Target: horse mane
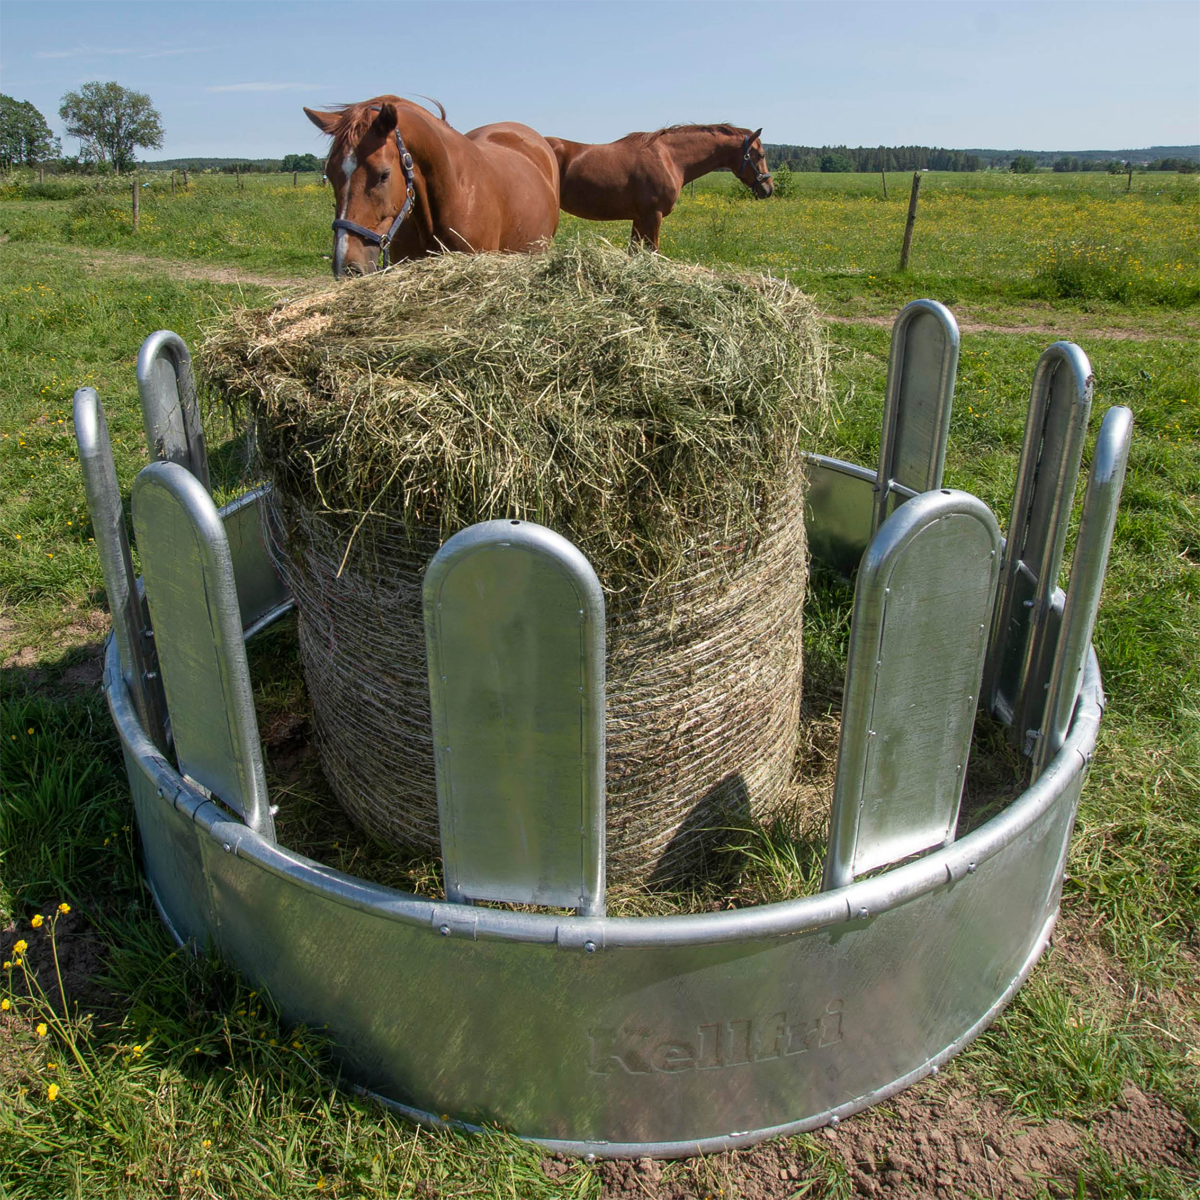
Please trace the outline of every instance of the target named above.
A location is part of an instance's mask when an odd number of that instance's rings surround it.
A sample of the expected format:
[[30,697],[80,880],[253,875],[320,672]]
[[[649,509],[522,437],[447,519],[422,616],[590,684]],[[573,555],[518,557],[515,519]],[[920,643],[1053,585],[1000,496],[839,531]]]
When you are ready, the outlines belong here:
[[[332,161],[334,155],[343,156],[347,150],[352,150],[361,140],[374,120],[382,102],[390,102],[422,112],[432,117],[432,113],[411,101],[392,95],[384,95],[356,103],[334,105],[331,110],[340,114],[340,120],[334,131],[329,157]],[[445,110],[439,101],[432,100],[439,107],[441,121],[447,124]]]
[[668,134],[681,131],[717,134],[732,136],[745,134],[748,130],[728,123],[706,124],[690,124],[685,123],[666,126],[654,131],[642,133],[635,133],[627,135],[627,139],[638,139],[644,144],[648,145]]

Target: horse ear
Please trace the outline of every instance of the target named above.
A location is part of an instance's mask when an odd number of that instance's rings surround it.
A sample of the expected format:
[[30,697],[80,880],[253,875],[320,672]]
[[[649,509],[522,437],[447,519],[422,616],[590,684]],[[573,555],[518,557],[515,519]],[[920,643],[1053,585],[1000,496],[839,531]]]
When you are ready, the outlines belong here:
[[305,107],[304,112],[312,123],[325,134],[332,136],[337,125],[341,118],[340,114],[313,110]]
[[386,138],[398,125],[398,113],[394,104],[386,101],[380,105],[379,112],[372,126],[373,131],[381,138]]
[[762,132],[762,126],[750,135],[750,141],[752,142],[758,139]]

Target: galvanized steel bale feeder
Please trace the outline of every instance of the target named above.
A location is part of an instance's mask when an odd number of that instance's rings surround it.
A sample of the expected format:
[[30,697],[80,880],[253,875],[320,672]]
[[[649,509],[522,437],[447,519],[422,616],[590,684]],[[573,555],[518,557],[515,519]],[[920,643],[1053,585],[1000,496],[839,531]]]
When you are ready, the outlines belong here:
[[[138,359],[141,394],[156,459],[135,482],[132,508],[146,585],[133,578],[101,403],[91,388],[75,393],[75,429],[115,627],[106,655],[105,692],[125,753],[150,886],[162,918],[180,944],[212,944],[295,1020],[328,1030],[349,1079],[414,1119],[471,1128],[494,1124],[564,1153],[613,1157],[705,1153],[836,1122],[938,1069],[995,1018],[1046,948],[1057,915],[1068,843],[1104,700],[1091,637],[1132,430],[1129,409],[1110,408],[1099,431],[1067,594],[1055,588],[1092,396],[1091,367],[1078,347],[1056,342],[1037,366],[1008,542],[980,500],[941,486],[959,335],[951,314],[933,301],[915,301],[895,324],[879,469],[809,455],[808,536],[813,555],[858,575],[824,891],[809,897],[737,911],[649,918],[606,918],[603,903],[603,598],[580,552],[548,530],[493,521],[452,537],[426,572],[426,603],[441,829],[450,900],[427,900],[338,873],[275,842],[243,642],[290,607],[260,538],[256,492],[218,510],[211,500],[186,347],[172,334],[154,334]],[[955,840],[972,720],[980,702],[1006,723],[1034,766],[1031,786],[988,823]],[[571,906],[576,916],[479,906],[479,898]]]

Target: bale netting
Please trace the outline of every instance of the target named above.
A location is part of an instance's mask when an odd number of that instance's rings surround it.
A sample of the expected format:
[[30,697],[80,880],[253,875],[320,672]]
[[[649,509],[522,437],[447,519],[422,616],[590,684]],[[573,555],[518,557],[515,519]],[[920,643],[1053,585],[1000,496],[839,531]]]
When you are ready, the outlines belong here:
[[696,869],[730,826],[777,816],[793,764],[800,710],[802,610],[807,571],[801,450],[815,443],[827,419],[822,338],[812,302],[781,280],[721,274],[599,244],[568,241],[535,256],[445,255],[315,291],[265,310],[235,309],[211,332],[199,355],[212,388],[251,417],[260,467],[273,484],[271,539],[300,611],[300,654],[313,705],[321,765],[342,805],[365,829],[394,844],[424,851],[439,849],[421,597],[424,567],[445,537],[474,522],[500,517],[534,520],[568,537],[588,556],[604,588],[607,611],[607,846],[610,884],[667,884]]

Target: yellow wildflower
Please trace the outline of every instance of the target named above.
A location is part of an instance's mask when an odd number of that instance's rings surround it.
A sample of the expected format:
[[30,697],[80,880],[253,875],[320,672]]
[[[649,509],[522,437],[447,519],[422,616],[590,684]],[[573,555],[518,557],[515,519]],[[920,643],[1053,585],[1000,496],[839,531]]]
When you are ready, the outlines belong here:
[[47,1090],[47,1097],[52,1102],[55,1100],[60,1090],[57,1084],[51,1083]]
[[36,1027],[36,1033],[39,1038],[43,1038],[47,1036],[48,1028],[44,1022],[39,1022]]
[[41,914],[36,914],[31,921],[31,927],[37,929],[43,924],[44,919]]
[[21,955],[28,949],[28,943],[23,939],[16,942],[13,948],[15,955]]
[[0,1001],[0,1011],[8,1011],[11,1007],[11,1002],[6,998]]
[[58,913],[65,915],[71,911],[71,906],[63,901],[58,907]]

